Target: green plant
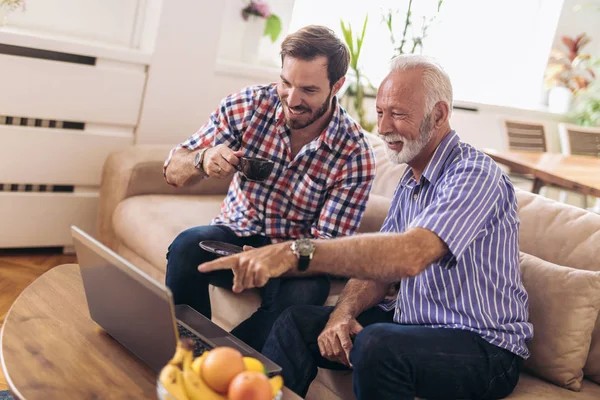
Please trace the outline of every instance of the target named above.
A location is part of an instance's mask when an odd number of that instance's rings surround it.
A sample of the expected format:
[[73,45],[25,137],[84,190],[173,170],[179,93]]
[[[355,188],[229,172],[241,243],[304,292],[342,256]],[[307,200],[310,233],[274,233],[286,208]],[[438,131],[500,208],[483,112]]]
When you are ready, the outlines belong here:
[[[408,53],[413,55],[419,47],[422,52],[424,38],[427,37],[429,27],[433,24],[436,19],[444,0],[437,0],[436,16],[430,17],[423,16],[419,32],[415,35],[414,28],[412,10],[412,6],[413,0],[409,0],[407,10],[404,16],[404,24],[401,30],[400,38],[396,38],[396,22],[400,16],[400,10],[396,9],[388,9],[383,15],[383,21],[389,31],[391,43],[394,47],[394,56]],[[411,34],[412,37],[409,38],[409,28],[413,28]],[[404,48],[408,43],[410,46],[410,50]]]
[[570,122],[583,126],[595,127],[600,126],[600,82],[596,81],[595,85],[590,85],[587,89],[578,93],[574,100],[574,104],[572,110],[568,116]]
[[359,60],[365,36],[368,19],[368,13],[365,17],[361,33],[355,36],[353,32],[351,24],[340,20],[341,27],[344,39],[350,51],[350,68],[353,80],[348,90],[348,94],[353,98],[353,107],[357,115],[359,124],[367,131],[371,131],[374,127],[376,123],[370,122],[366,119],[366,113],[364,107],[365,86],[369,85],[372,86],[368,80],[363,74],[359,65]]

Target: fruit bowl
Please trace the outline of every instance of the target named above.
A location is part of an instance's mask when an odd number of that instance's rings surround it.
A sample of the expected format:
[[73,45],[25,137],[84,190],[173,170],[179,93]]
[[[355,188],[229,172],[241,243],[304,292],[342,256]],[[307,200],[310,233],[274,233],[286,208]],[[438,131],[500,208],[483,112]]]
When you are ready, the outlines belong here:
[[185,338],[178,342],[175,355],[162,369],[157,380],[157,394],[159,399],[164,400],[281,400],[284,383],[281,376],[268,377],[264,366],[258,359],[251,357],[243,357],[238,350],[228,347],[219,347],[206,351],[199,357],[193,357],[193,340]]
[[[160,381],[161,380],[157,380],[157,392],[158,400],[178,400],[178,399],[170,394],[163,386]],[[283,392],[280,390],[277,395],[272,399],[274,400],[281,400],[283,397]]]

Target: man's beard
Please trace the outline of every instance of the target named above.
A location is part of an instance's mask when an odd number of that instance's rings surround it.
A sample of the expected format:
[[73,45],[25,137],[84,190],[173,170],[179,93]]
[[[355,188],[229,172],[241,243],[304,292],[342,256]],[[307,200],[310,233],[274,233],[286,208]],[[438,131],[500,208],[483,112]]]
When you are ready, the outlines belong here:
[[[332,93],[331,90],[325,102],[317,109],[313,113],[313,110],[302,106],[293,108],[296,110],[302,111],[306,111],[310,112],[310,118],[305,122],[301,120],[292,120],[286,116],[285,121],[286,124],[289,129],[302,129],[312,124],[327,112],[331,101]],[[289,113],[289,106],[285,100],[283,100],[284,105],[288,108]]]
[[382,138],[386,141],[403,141],[402,149],[398,152],[391,149],[387,146],[385,146],[386,153],[388,158],[391,162],[396,164],[409,163],[414,160],[414,158],[418,156],[428,143],[432,137],[434,132],[431,125],[431,119],[430,121],[431,114],[428,114],[421,123],[419,129],[419,137],[414,140],[408,140],[397,134],[384,135],[386,136]]

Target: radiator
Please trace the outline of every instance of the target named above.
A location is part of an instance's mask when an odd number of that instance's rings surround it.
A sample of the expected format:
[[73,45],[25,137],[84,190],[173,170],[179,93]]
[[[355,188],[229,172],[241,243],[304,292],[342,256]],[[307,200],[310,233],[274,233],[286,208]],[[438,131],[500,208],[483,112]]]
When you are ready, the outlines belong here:
[[131,146],[135,141],[135,131],[141,107],[149,57],[121,49],[112,51],[105,47],[83,46],[55,41],[26,39],[0,34],[0,134],[0,248],[71,246],[70,225],[76,225],[94,234],[102,166],[109,153]]

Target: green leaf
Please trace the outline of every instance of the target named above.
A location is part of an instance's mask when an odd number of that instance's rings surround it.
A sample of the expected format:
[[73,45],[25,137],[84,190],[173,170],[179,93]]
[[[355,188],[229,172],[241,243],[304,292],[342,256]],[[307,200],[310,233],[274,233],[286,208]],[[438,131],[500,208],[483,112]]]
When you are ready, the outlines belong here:
[[360,37],[357,37],[357,45],[356,57],[357,61],[360,55],[360,54],[366,31],[367,24],[368,20],[368,13],[365,17],[364,23],[363,24],[363,28]]
[[349,48],[350,53],[352,58],[354,56],[354,52],[353,39],[351,26],[350,24],[346,25],[344,21],[340,20],[341,27],[344,37],[344,39]]
[[282,25],[281,20],[277,15],[271,14],[267,20],[265,26],[264,35],[270,37],[272,42],[275,42],[280,34],[282,29]]

